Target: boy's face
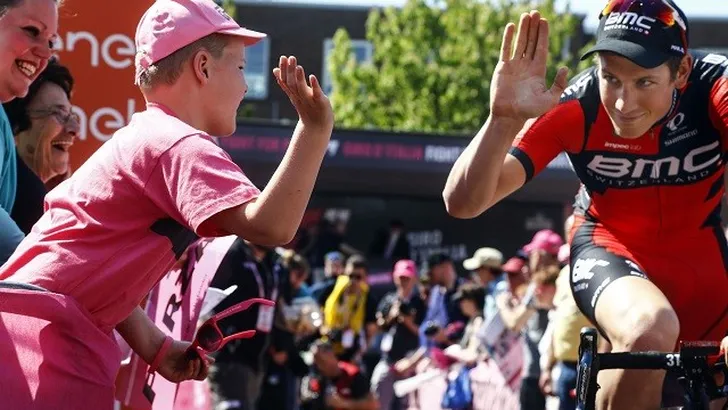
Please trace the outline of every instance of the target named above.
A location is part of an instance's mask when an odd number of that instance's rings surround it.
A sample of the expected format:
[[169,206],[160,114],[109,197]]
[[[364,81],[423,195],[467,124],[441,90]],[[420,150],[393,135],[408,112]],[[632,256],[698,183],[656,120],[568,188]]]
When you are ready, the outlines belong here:
[[220,59],[210,58],[208,62],[208,80],[203,92],[201,105],[208,112],[207,131],[213,136],[225,137],[234,133],[237,125],[237,111],[248,89],[244,71],[246,63],[244,42],[238,38],[231,38]]

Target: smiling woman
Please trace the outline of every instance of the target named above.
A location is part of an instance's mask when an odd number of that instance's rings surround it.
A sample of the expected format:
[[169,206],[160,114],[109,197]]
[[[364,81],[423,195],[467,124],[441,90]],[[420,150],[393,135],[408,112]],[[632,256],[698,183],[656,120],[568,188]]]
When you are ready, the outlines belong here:
[[17,167],[18,188],[11,216],[26,235],[43,213],[43,203],[49,182],[53,179],[65,179],[70,175],[69,164],[69,150],[78,134],[79,124],[77,115],[71,111],[70,96],[75,82],[68,69],[52,59],[47,67],[30,86],[28,94],[3,105],[8,116],[17,147]]
[[[58,21],[58,0],[0,0],[0,102],[7,102],[26,95],[31,84],[43,70],[51,56],[51,46],[56,37]],[[17,187],[17,165],[14,140],[4,110],[0,109],[0,263],[4,263],[23,238],[23,233],[9,215],[14,206]]]

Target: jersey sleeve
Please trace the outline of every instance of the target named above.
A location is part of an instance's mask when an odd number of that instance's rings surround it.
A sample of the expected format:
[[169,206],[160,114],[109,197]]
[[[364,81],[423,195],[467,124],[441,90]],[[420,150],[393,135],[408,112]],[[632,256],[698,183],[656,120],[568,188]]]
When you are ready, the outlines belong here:
[[529,120],[515,139],[509,153],[520,161],[526,172],[526,183],[539,173],[555,158],[563,151],[576,152],[581,149],[583,140],[584,116],[578,100],[573,99],[562,103],[547,113],[536,119]]
[[[728,68],[724,67],[721,74],[716,80],[711,88],[710,95],[709,110],[709,114],[714,127],[721,133],[721,141],[723,152],[728,152]],[[722,65],[728,65],[728,59],[724,58]]]
[[145,185],[145,194],[170,216],[184,222],[200,236],[217,236],[228,233],[207,223],[201,230],[202,223],[214,215],[224,210],[241,205],[256,198],[260,192],[233,161],[224,150],[205,137],[198,135],[184,137],[163,153]]

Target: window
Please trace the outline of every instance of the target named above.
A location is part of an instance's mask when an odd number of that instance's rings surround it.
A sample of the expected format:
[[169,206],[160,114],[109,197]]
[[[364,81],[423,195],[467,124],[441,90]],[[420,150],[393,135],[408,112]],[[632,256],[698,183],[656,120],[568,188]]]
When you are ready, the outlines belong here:
[[264,38],[256,44],[245,49],[247,62],[245,71],[245,75],[248,86],[248,91],[245,97],[248,100],[264,100],[268,98],[269,75],[270,53],[270,42],[269,38]]
[[[371,62],[372,58],[373,50],[372,44],[366,40],[351,40],[352,48],[357,62],[360,63]],[[323,71],[322,86],[325,93],[330,94],[333,88],[328,68],[328,61],[329,55],[333,49],[334,45],[333,40],[330,38],[324,40],[323,65]]]

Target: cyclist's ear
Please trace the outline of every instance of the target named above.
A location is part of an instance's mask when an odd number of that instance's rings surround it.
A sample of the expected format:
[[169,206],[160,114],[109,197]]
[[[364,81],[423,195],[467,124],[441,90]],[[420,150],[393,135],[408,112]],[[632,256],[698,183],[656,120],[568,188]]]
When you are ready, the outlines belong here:
[[675,87],[679,89],[683,88],[687,85],[688,79],[691,73],[693,64],[693,57],[689,54],[683,57],[677,71],[677,74],[675,80]]

